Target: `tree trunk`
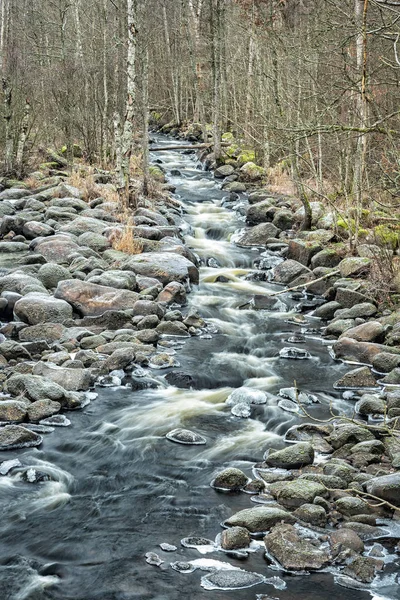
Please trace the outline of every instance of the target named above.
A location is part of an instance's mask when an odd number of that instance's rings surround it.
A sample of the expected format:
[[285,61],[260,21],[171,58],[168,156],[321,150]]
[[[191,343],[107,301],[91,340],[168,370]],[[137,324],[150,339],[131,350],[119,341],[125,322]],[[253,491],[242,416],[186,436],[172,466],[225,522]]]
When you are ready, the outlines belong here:
[[213,51],[213,106],[212,110],[213,116],[213,131],[214,153],[217,164],[221,158],[221,68],[222,41],[224,16],[225,0],[211,0],[212,31]]
[[22,176],[23,170],[24,151],[28,133],[29,126],[29,122],[31,107],[28,98],[25,105],[24,114],[22,121],[20,133],[17,147],[16,162],[16,167],[19,178]]

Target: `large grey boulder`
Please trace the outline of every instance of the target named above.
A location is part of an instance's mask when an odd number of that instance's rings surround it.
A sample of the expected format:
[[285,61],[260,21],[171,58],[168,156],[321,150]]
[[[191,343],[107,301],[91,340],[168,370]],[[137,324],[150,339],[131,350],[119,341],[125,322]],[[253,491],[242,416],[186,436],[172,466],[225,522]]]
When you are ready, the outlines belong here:
[[91,384],[91,375],[89,369],[73,368],[68,368],[56,365],[50,362],[38,362],[34,367],[33,374],[41,376],[61,386],[68,391],[84,391],[88,390]]
[[38,434],[20,425],[8,425],[0,429],[0,450],[8,450],[38,446],[42,443],[42,437]]
[[36,221],[29,221],[23,225],[23,233],[26,238],[30,240],[40,237],[45,237],[50,236],[54,234],[54,229],[49,225]]
[[274,271],[274,277],[275,281],[284,284],[289,283],[301,275],[306,274],[310,274],[311,272],[306,266],[294,260],[290,259],[285,261],[276,267]]
[[314,459],[314,450],[312,445],[308,442],[301,442],[288,446],[282,450],[270,453],[268,455],[265,459],[266,464],[271,467],[291,469],[297,469],[313,463]]
[[110,270],[105,272],[100,275],[89,275],[86,280],[89,283],[93,283],[99,285],[120,289],[125,289],[133,291],[136,290],[136,277],[134,273],[127,271],[114,270]]
[[[274,216],[275,208],[271,211],[271,207],[276,203],[269,199],[258,203],[250,205],[246,217],[246,222],[250,225],[257,225],[261,223],[271,222]],[[275,237],[274,235],[269,237]]]
[[4,292],[4,291],[16,293],[23,295],[33,292],[39,292],[47,294],[47,292],[41,281],[32,276],[19,271],[14,272],[0,277],[0,293]]
[[109,225],[103,221],[89,217],[79,216],[72,221],[67,224],[61,226],[59,231],[63,233],[71,233],[74,235],[79,236],[87,232],[102,234],[106,230]]
[[365,485],[367,492],[400,508],[400,472],[399,472],[374,478],[368,481]]
[[328,550],[321,547],[321,542],[318,540],[313,541],[301,538],[297,530],[292,525],[283,524],[276,525],[264,539],[265,546],[268,553],[272,555],[285,569],[292,571],[317,570],[323,568],[329,564],[330,555]]
[[71,278],[71,275],[68,269],[58,264],[49,262],[41,266],[38,272],[38,277],[43,284],[47,289],[51,289],[56,288],[59,282]]
[[72,318],[73,313],[71,305],[66,302],[62,299],[58,299],[38,292],[32,292],[17,301],[14,307],[14,313],[17,318],[30,325],[35,325],[49,321],[55,323],[63,323],[68,319]]
[[250,229],[245,232],[244,235],[236,242],[240,246],[265,246],[268,239],[275,238],[279,235],[280,231],[276,226],[271,223],[262,223]]
[[237,526],[244,527],[252,533],[258,533],[267,531],[276,524],[282,521],[289,523],[293,523],[297,520],[290,513],[283,509],[275,507],[260,506],[260,507],[245,509],[238,512],[225,521],[225,525],[230,526]]
[[270,491],[280,504],[281,504],[286,508],[297,508],[304,504],[308,504],[313,503],[314,499],[318,496],[324,497],[327,494],[325,485],[321,483],[304,479],[286,482],[278,482],[270,485]]
[[129,290],[118,289],[78,280],[71,279],[60,282],[55,292],[55,297],[63,300],[67,302],[79,313],[84,316],[92,316],[101,315],[109,310],[120,311],[131,309],[139,298],[138,294]]
[[121,268],[146,277],[155,278],[165,285],[173,281],[184,282],[188,280],[197,285],[199,279],[199,273],[197,268],[193,263],[183,256],[174,252],[149,252],[129,257],[123,264]]

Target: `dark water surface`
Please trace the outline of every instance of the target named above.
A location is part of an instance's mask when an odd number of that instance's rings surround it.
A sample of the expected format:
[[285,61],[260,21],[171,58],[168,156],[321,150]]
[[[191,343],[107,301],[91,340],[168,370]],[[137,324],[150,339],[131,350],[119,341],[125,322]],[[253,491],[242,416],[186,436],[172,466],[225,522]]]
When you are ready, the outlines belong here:
[[[190,295],[189,302],[220,332],[211,336],[183,339],[177,350],[178,370],[192,374],[196,389],[180,390],[165,383],[166,371],[151,371],[162,387],[134,392],[131,388],[97,388],[98,396],[83,412],[70,414],[72,425],[46,436],[40,449],[0,453],[1,461],[19,456],[21,462],[51,475],[53,481],[36,484],[24,483],[18,474],[0,478],[0,599],[13,600],[198,600],[255,600],[258,594],[283,600],[319,600],[323,598],[353,600],[400,598],[392,578],[383,579],[374,593],[335,586],[332,573],[293,576],[268,568],[261,550],[243,562],[216,551],[203,557],[218,560],[270,577],[278,575],[288,584],[284,591],[265,584],[239,591],[206,591],[200,585],[202,571],[182,575],[169,568],[169,562],[202,558],[197,550],[180,547],[180,539],[193,535],[214,539],[221,529],[219,524],[238,509],[254,506],[247,494],[229,495],[218,493],[208,485],[217,471],[228,465],[238,466],[251,476],[252,463],[261,459],[267,447],[283,447],[282,436],[299,418],[278,408],[276,401],[255,408],[250,420],[233,417],[224,402],[233,389],[244,384],[276,394],[280,388],[294,386],[317,394],[322,403],[310,409],[316,417],[327,416],[330,401],[341,411],[351,411],[351,405],[333,392],[332,384],[347,368],[332,360],[317,331],[306,334],[306,344],[300,345],[311,353],[312,360],[298,361],[280,359],[277,352],[286,346],[297,346],[286,341],[302,329],[290,322],[297,300],[284,295],[284,312],[241,309],[253,296],[275,288],[272,284],[245,280],[260,251],[237,248],[228,240],[245,223],[235,211],[220,206],[224,196],[211,175],[196,167],[195,156],[176,151],[157,154],[167,171],[178,168],[183,175],[169,178],[177,187],[177,195],[185,205],[186,240],[204,262],[213,257],[220,267],[202,267],[200,286]],[[208,438],[205,446],[183,446],[166,441],[165,434],[176,426],[194,430]],[[146,564],[144,554],[149,551],[157,552],[165,562],[160,569]],[[177,545],[177,552],[168,554],[157,548],[162,541]],[[319,327],[318,321],[308,318],[309,328]],[[223,283],[214,280],[222,275],[230,281]],[[158,144],[171,142],[159,137]]]

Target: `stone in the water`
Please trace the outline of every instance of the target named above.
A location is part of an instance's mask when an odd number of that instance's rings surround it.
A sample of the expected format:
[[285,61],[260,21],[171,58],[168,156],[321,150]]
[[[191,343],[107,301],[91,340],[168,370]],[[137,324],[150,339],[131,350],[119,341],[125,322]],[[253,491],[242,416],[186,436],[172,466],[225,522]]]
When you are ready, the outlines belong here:
[[247,418],[250,417],[251,413],[252,412],[249,404],[245,403],[239,403],[234,405],[231,409],[231,411],[232,415],[243,418]]
[[17,425],[8,425],[0,430],[0,450],[9,450],[19,448],[38,446],[42,443],[43,439],[40,435],[24,427]]
[[190,548],[198,549],[211,547],[214,548],[215,545],[213,541],[206,538],[198,537],[192,536],[194,537],[191,537],[185,538],[181,540],[181,544],[183,547]]
[[168,543],[163,543],[159,544],[160,548],[165,552],[175,552],[177,549],[177,547]]
[[283,399],[278,402],[278,407],[288,412],[295,413],[300,413],[301,411],[301,406],[295,402],[291,400],[287,399]]
[[192,431],[179,428],[172,430],[166,434],[166,438],[171,441],[182,444],[189,445],[202,445],[206,444],[206,439],[202,436]]
[[234,390],[228,397],[225,404],[232,406],[244,403],[247,404],[265,404],[267,401],[267,397],[266,393],[260,390],[252,388],[246,387],[241,387]]
[[312,358],[309,352],[305,350],[296,348],[294,347],[286,347],[288,348],[284,348],[279,351],[279,356],[280,358],[300,360],[308,359]]
[[211,486],[217,489],[235,491],[243,489],[248,483],[248,478],[243,471],[239,469],[230,467],[224,470],[217,474],[214,480],[212,481]]
[[39,483],[51,480],[50,476],[48,474],[38,471],[34,468],[30,467],[32,468],[29,468],[23,473],[22,478],[25,481],[29,483]]
[[20,459],[14,459],[10,460],[4,461],[0,464],[0,475],[6,476],[13,468],[20,467],[22,466],[22,463],[18,460]]
[[165,352],[156,355],[151,358],[149,362],[149,367],[155,369],[164,369],[172,367],[176,367],[180,366],[178,362],[170,355]]
[[178,561],[176,562],[170,563],[171,568],[176,571],[182,573],[191,573],[195,571],[196,567],[192,564],[190,562]]
[[273,556],[285,569],[292,571],[315,570],[320,569],[329,563],[329,555],[328,551],[315,545],[310,540],[302,538],[294,527],[290,525],[285,524],[281,525],[276,525],[264,539],[265,546],[269,554]]
[[282,579],[276,576],[273,577],[265,579],[265,583],[271,585],[276,589],[281,590],[286,589],[287,585]]
[[218,590],[216,589],[224,590],[245,589],[259,584],[264,583],[265,579],[262,575],[238,569],[233,569],[231,570],[222,570],[202,576],[201,585],[205,590]]
[[304,392],[294,387],[290,388],[280,388],[278,395],[284,398],[286,398],[296,403],[309,405],[315,403],[319,403],[318,399],[315,395]]
[[71,425],[71,421],[64,415],[53,415],[53,416],[40,420],[39,423],[41,425],[46,425],[62,427],[66,427],[70,425]]
[[155,553],[153,552],[148,552],[145,554],[146,562],[149,564],[153,566],[159,566],[165,562]]

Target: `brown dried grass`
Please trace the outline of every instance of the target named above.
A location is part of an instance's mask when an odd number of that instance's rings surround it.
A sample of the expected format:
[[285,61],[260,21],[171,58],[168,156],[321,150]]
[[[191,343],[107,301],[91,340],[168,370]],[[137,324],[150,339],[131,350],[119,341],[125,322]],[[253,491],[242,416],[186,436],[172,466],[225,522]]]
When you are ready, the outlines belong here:
[[113,249],[127,254],[134,255],[141,254],[143,251],[143,246],[142,242],[134,237],[133,233],[134,221],[132,217],[129,217],[126,222],[126,224],[122,231],[115,231],[111,237],[110,241]]

